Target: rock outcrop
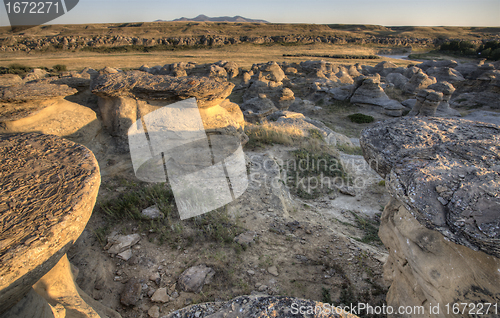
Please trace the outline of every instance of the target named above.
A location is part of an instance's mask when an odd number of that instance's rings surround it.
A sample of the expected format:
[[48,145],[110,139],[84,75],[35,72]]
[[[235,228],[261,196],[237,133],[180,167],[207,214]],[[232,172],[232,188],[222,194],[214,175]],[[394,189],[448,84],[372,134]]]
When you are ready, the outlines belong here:
[[351,103],[366,105],[377,106],[383,108],[386,115],[397,117],[402,115],[403,106],[398,102],[389,98],[385,93],[380,84],[380,76],[371,76],[361,80],[361,85],[354,92],[350,99]]
[[444,117],[448,117],[453,116],[460,117],[460,113],[456,110],[451,108],[449,104],[452,95],[456,90],[454,86],[450,83],[446,82],[440,82],[431,85],[427,88],[437,92],[441,92],[443,94],[442,99],[438,106],[436,110],[436,116]]
[[[379,123],[363,131],[360,141],[366,161],[386,180],[387,188],[393,199],[384,209],[379,235],[390,252],[389,259],[385,266],[385,278],[392,284],[387,297],[388,305],[394,306],[423,305],[428,308],[432,304],[441,306],[441,317],[452,317],[451,313],[443,312],[445,304],[483,302],[499,303],[500,279],[497,272],[500,267],[500,238],[498,209],[500,193],[500,126],[465,120],[430,118],[421,119],[404,118]],[[434,317],[427,310],[425,317]]]
[[207,133],[230,134],[237,136],[245,143],[246,138],[239,123],[233,119],[239,117],[235,108],[231,107],[232,114],[219,105],[227,103],[226,99],[232,91],[234,84],[223,81],[218,81],[204,77],[174,77],[166,75],[154,75],[140,71],[133,71],[99,75],[93,82],[91,88],[93,93],[98,96],[98,103],[104,126],[112,136],[116,137],[119,148],[125,152],[128,148],[127,134],[131,125],[143,116],[162,107],[174,102],[195,97]]
[[407,84],[403,86],[403,92],[410,95],[415,95],[419,90],[424,89],[431,85],[436,83],[437,82],[435,78],[429,76],[421,70],[419,69],[417,73],[416,73],[412,76]]
[[416,98],[416,102],[412,109],[408,115],[409,116],[434,116],[438,107],[443,99],[443,94],[430,89],[425,89],[418,91]]

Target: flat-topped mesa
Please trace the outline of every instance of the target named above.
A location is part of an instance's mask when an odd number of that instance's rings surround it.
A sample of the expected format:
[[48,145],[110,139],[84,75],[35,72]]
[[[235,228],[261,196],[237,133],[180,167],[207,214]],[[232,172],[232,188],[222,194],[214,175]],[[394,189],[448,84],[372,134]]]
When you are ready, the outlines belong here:
[[[386,186],[392,198],[385,208],[381,218],[379,236],[390,253],[384,268],[384,277],[391,285],[386,298],[387,304],[395,308],[399,306],[420,306],[428,304],[444,306],[453,303],[498,303],[500,292],[500,225],[500,126],[459,119],[444,119],[432,117],[406,118],[381,122],[363,131],[360,141],[365,158],[378,173],[386,179]],[[457,317],[450,312],[442,317]],[[416,314],[407,317],[423,317]],[[425,317],[434,317],[428,313]]]
[[365,158],[380,175],[387,180],[389,192],[401,201],[423,226],[440,232],[451,241],[500,258],[500,127],[496,125],[457,119],[442,119],[431,117],[423,119],[403,118],[399,120],[391,120],[379,123],[363,131],[360,141]]
[[183,77],[179,78],[166,75],[154,75],[140,71],[131,71],[108,74],[103,74],[99,76],[92,82],[91,87],[92,93],[104,98],[121,97],[128,97],[146,100],[173,101],[172,102],[194,97],[196,98],[200,108],[206,108],[220,104],[225,99],[231,94],[234,84],[201,77]]

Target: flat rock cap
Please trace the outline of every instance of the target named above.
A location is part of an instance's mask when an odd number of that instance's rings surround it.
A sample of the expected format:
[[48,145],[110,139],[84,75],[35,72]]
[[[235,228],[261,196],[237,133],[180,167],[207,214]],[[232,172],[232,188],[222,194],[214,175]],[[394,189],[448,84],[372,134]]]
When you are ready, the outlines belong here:
[[179,78],[166,75],[153,75],[146,72],[138,71],[130,71],[99,75],[92,83],[91,89],[94,94],[103,97],[132,97],[149,100],[169,100],[176,101],[193,97],[196,97],[199,107],[210,107],[219,104],[231,94],[234,84],[229,82],[219,81],[204,77],[181,77]]
[[500,126],[460,119],[428,118],[404,118],[380,122],[362,132],[360,142],[366,160],[386,181],[389,192],[400,200],[422,225],[440,232],[451,241],[500,258]]

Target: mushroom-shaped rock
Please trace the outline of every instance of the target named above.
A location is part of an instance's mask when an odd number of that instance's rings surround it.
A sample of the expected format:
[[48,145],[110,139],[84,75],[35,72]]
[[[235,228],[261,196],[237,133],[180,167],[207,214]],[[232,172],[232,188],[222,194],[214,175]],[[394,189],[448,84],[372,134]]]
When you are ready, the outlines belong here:
[[433,84],[428,87],[428,89],[431,89],[437,92],[441,92],[443,95],[442,100],[438,106],[436,112],[436,116],[453,116],[460,117],[460,113],[456,110],[451,108],[449,104],[449,101],[452,95],[455,91],[455,87],[451,83],[445,82],[438,82],[440,83]]
[[[98,192],[100,181],[99,167],[93,153],[83,146],[56,136],[34,133],[0,134],[0,186],[2,190],[0,204],[0,215],[2,220],[0,227],[0,314],[5,312],[28,294],[34,284],[53,269],[68,266],[65,254],[83,231],[92,212]],[[54,283],[60,287],[61,283],[49,280],[44,282],[44,291],[60,288],[50,285]],[[73,280],[61,282],[70,289],[76,290]],[[76,301],[85,304],[76,294]],[[92,313],[92,308],[82,309]],[[55,299],[49,300],[57,303],[61,300]]]
[[412,110],[407,116],[434,116],[438,107],[441,102],[443,97],[443,93],[439,92],[429,89],[424,89],[419,91],[416,97],[416,103]]
[[395,308],[401,305],[408,306],[424,304],[472,303],[476,301],[497,303],[500,292],[500,279],[498,273],[500,266],[500,233],[499,229],[500,181],[500,126],[459,119],[425,118],[402,118],[378,123],[362,132],[360,142],[366,160],[386,181],[386,186],[392,198],[383,211],[379,235],[389,251],[389,258],[384,267],[384,277],[391,285],[387,297],[387,303]]
[[28,84],[8,87],[10,88],[0,89],[0,132],[5,133],[30,132],[40,132],[46,134],[52,134],[66,137],[83,144],[88,144],[100,129],[100,124],[94,111],[87,107],[68,101],[63,97],[77,93],[76,89],[63,85],[36,82]]
[[500,127],[495,125],[458,119],[431,118],[419,119],[405,118],[398,120],[391,120],[376,124],[363,132],[360,140],[366,161],[376,163],[374,168],[383,177],[389,180],[391,194],[403,202],[422,225],[440,232],[451,241],[500,258],[500,239],[498,206],[500,201]]
[[[115,137],[119,148],[123,151],[128,151],[128,144],[127,133],[132,124],[145,115],[177,101],[184,100],[191,97],[195,97],[201,116],[214,113],[210,108],[218,108],[220,113],[225,111],[219,106],[232,91],[234,84],[227,82],[222,82],[203,77],[187,77],[177,78],[166,75],[154,75],[139,71],[132,71],[98,76],[92,84],[92,92],[99,96],[98,102],[104,126],[111,135]],[[240,128],[238,124],[229,119],[229,128],[235,131]],[[204,127],[209,130],[214,127]],[[225,118],[230,118],[227,113]],[[208,118],[203,118],[206,123]]]

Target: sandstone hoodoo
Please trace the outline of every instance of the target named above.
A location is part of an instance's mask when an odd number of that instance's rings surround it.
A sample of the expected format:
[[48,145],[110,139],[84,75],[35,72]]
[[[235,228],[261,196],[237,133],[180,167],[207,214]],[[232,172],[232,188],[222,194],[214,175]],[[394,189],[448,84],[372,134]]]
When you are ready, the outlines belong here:
[[498,271],[500,267],[499,195],[500,189],[500,127],[495,125],[456,119],[423,118],[419,119],[405,118],[378,123],[363,132],[360,140],[365,158],[386,182],[387,188],[393,199],[384,210],[379,234],[391,254],[385,268],[385,278],[392,283],[387,298],[388,305],[412,305],[465,302],[470,303],[475,301],[497,303],[500,290]]
[[[246,139],[241,126],[235,119],[241,120],[241,111],[228,104],[227,97],[231,94],[234,84],[224,81],[218,81],[205,77],[174,77],[166,75],[154,75],[140,71],[132,71],[99,75],[92,83],[91,88],[92,92],[98,96],[98,103],[104,126],[112,136],[116,137],[118,145],[123,151],[128,149],[127,133],[130,126],[143,116],[162,107],[178,101],[195,97],[207,133],[226,134],[237,136],[244,143]],[[226,109],[220,105],[225,105]]]
[[[86,317],[97,317],[96,311],[83,301],[73,280],[66,253],[83,231],[92,212],[100,184],[100,176],[98,164],[92,153],[86,148],[59,137],[34,133],[0,135],[0,162],[2,198],[0,208],[2,221],[0,241],[0,313],[7,317],[34,317],[42,312],[63,311]],[[109,311],[98,304],[97,310]],[[117,313],[108,317],[119,317]],[[38,295],[42,296],[46,301],[42,301]]]

